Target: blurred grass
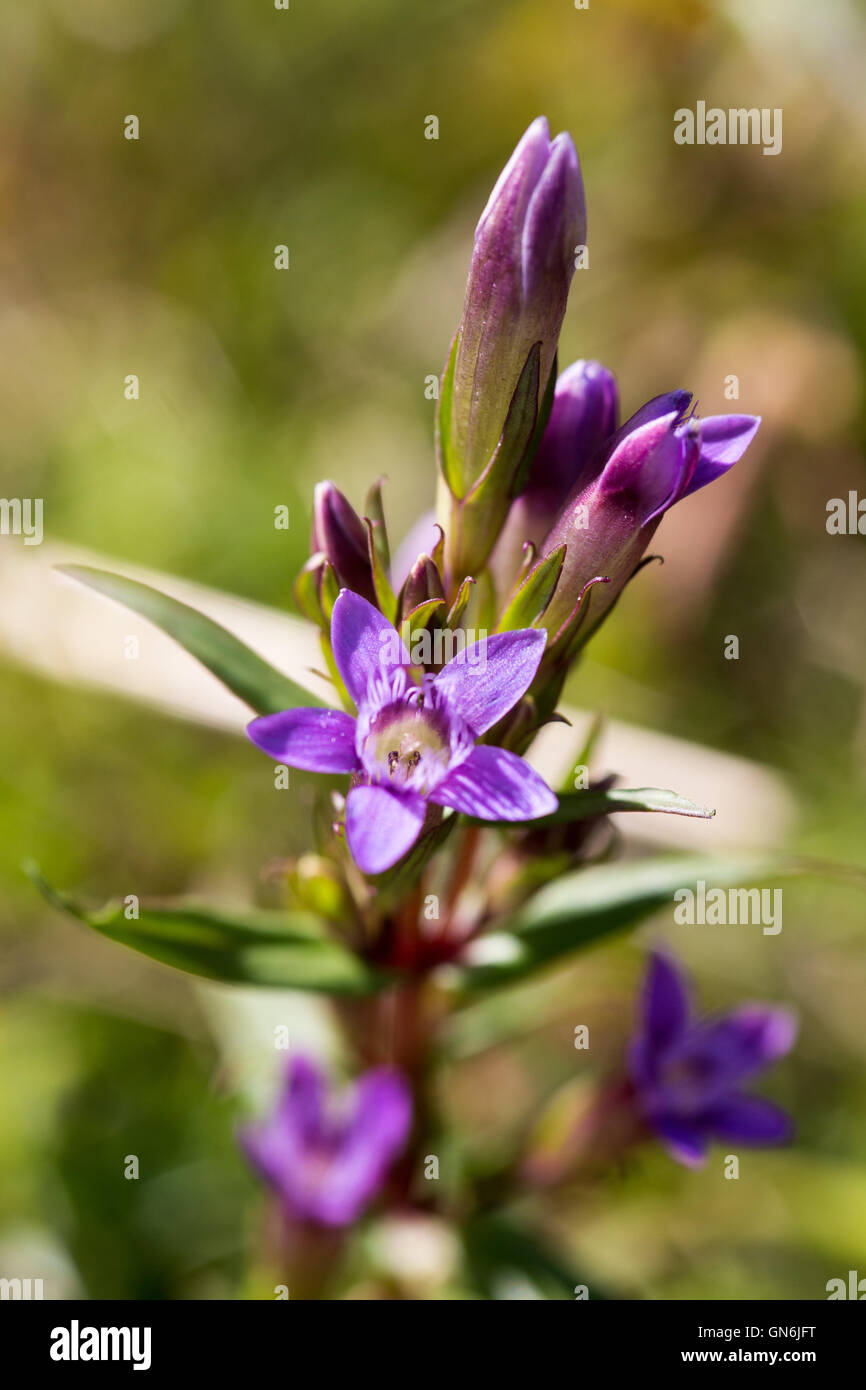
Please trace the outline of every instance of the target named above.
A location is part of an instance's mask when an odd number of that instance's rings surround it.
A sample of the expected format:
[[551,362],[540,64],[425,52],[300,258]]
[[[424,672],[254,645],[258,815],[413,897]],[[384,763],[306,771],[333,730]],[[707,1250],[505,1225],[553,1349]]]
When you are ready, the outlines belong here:
[[[862,538],[826,536],[825,501],[864,485],[863,359],[866,348],[866,96],[845,74],[866,26],[862,4],[811,6],[637,0],[576,12],[567,2],[460,0],[415,9],[390,0],[295,3],[287,13],[225,0],[82,0],[0,4],[8,73],[0,97],[0,407],[4,495],[44,496],[47,531],[66,540],[284,606],[306,547],[311,484],[330,475],[358,502],[373,476],[389,474],[387,502],[397,536],[432,493],[432,411],[423,380],[440,369],[461,302],[473,223],[513,142],[538,111],[575,135],[584,165],[590,216],[590,270],[576,275],[560,360],[599,355],[618,372],[626,411],[673,385],[694,388],[705,412],[736,408],[765,416],[759,449],[725,484],[686,503],[657,538],[668,563],[648,569],[601,635],[569,691],[581,703],[773,763],[787,774],[802,806],[795,848],[863,863],[866,555]],[[48,917],[17,869],[22,857],[38,857],[54,881],[92,892],[252,891],[262,862],[306,847],[309,782],[277,821],[257,762],[227,738],[4,668],[0,760],[0,871],[3,883],[0,1025],[0,1253],[23,1227],[61,1252],[89,1296],[213,1297],[239,1289],[243,1226],[256,1204],[233,1148],[234,1102],[211,1084],[219,1047],[191,989]],[[862,1001],[866,984],[862,897],[853,886],[802,885],[785,890],[785,932],[777,939],[667,936],[694,963],[709,1001],[722,1006],[741,993],[792,999],[805,1019],[799,1051],[773,1084],[799,1117],[800,1144],[790,1155],[756,1155],[740,1185],[683,1174],[651,1154],[625,1188],[613,1177],[587,1213],[560,1210],[556,1230],[626,1291],[656,1297],[816,1297],[864,1251]],[[494,1080],[532,1103],[573,1069],[571,1014],[596,998],[603,1054],[618,1055],[636,959],[629,945],[595,956],[538,999],[551,1012],[539,1045],[515,1053]],[[674,146],[672,111],[696,102],[784,107],[784,153]],[[468,1125],[482,1126],[468,1071],[452,1084]],[[140,1149],[147,1172],[130,1201],[120,1161]],[[273,270],[273,246],[286,242],[292,269]],[[741,636],[740,661],[722,659],[727,633]],[[140,375],[141,400],[124,401],[123,379]],[[122,139],[122,118],[137,113],[139,142]],[[272,528],[277,504],[291,508],[289,533]],[[440,116],[439,142],[422,139],[429,113]],[[723,398],[728,373],[740,376],[739,403]]]

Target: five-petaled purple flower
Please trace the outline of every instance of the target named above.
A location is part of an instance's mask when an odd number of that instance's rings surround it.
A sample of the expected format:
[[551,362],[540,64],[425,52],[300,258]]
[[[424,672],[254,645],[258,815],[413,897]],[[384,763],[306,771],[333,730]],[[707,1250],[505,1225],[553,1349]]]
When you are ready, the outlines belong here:
[[248,1127],[241,1134],[241,1143],[249,1162],[278,1195],[287,1217],[329,1227],[340,1227],[354,1222],[381,1189],[390,1168],[406,1144],[413,1118],[410,1087],[400,1072],[382,1068],[366,1071],[343,1098],[332,1096],[325,1073],[309,1058],[297,1055],[288,1066],[285,1082],[271,1116],[260,1125]]
[[533,628],[496,634],[457,653],[435,676],[425,675],[414,683],[412,661],[398,633],[381,613],[360,596],[344,588],[333,607],[331,642],[337,668],[358,712],[356,718],[335,709],[295,709],[257,718],[247,728],[255,745],[276,760],[301,769],[325,773],[352,773],[353,782],[346,801],[345,828],[349,851],[363,872],[377,875],[394,865],[415,843],[424,825],[428,801],[481,819],[527,821],[554,812],[558,799],[526,761],[508,750],[475,742],[513,708],[532,682],[544,651],[546,634]]
[[692,1017],[687,983],[675,964],[663,954],[652,955],[642,996],[639,1028],[630,1048],[629,1067],[639,1109],[645,1121],[675,1159],[693,1168],[703,1163],[710,1140],[756,1145],[782,1143],[792,1135],[790,1116],[770,1102],[740,1090],[741,1084],[790,1051],[797,1032],[795,1017],[787,1009],[750,1002],[719,1018],[696,1021]]

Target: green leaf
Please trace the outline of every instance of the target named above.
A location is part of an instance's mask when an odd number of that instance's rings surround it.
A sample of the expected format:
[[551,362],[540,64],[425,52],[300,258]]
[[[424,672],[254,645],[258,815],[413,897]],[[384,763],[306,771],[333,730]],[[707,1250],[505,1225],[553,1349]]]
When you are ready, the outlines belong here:
[[556,381],[558,373],[558,355],[556,353],[539,408],[537,409],[533,433],[521,460],[519,468],[512,481],[511,492],[512,496],[518,496],[526,485],[532,461],[539,447],[551,413],[554,399]]
[[376,597],[379,607],[384,615],[392,625],[396,622],[398,606],[396,597],[389,581],[386,569],[387,561],[383,561],[383,553],[387,555],[387,540],[383,551],[381,538],[377,536],[377,527],[381,530],[381,524],[368,517],[364,517],[364,524],[367,530],[368,552]]
[[547,556],[535,563],[512,595],[496,627],[495,632],[504,632],[530,627],[541,617],[554,592],[563,566],[566,548],[564,544]]
[[380,478],[372,485],[367,494],[364,506],[364,517],[373,523],[373,538],[376,550],[383,567],[387,571],[390,565],[390,548],[382,495],[384,478]]
[[269,714],[299,706],[319,705],[323,703],[279,672],[219,624],[189,606],[146,585],[120,575],[80,565],[59,566],[60,571],[143,616],[176,641],[219,679],[225,686],[259,714]]
[[480,826],[496,825],[501,828],[528,827],[533,830],[593,817],[622,811],[661,812],[694,818],[711,819],[716,811],[695,803],[669,790],[654,788],[629,789],[585,790],[560,794],[558,810],[547,816],[524,822],[495,822],[473,819],[471,823]]
[[507,984],[578,949],[638,923],[649,914],[667,906],[673,912],[675,892],[702,880],[710,887],[726,887],[744,883],[757,885],[796,872],[791,860],[745,854],[718,857],[682,855],[592,866],[569,873],[539,890],[500,930],[480,937],[467,948],[457,984],[469,989]]
[[434,612],[445,606],[445,600],[437,598],[432,598],[423,601],[410,611],[400,625],[400,636],[404,644],[411,653],[413,634],[423,631],[427,626]]
[[534,1298],[540,1300],[574,1300],[576,1287],[586,1285],[591,1300],[605,1299],[608,1295],[595,1283],[579,1276],[569,1263],[535,1234],[524,1229],[509,1217],[485,1215],[473,1218],[464,1229],[462,1238],[473,1283],[487,1299],[496,1300]]
[[467,576],[461,583],[456,597],[448,613],[445,626],[453,631],[459,626],[470,599],[472,589],[476,582],[473,577]]
[[452,342],[448,358],[442,376],[436,418],[436,451],[440,469],[444,480],[453,497],[459,498],[464,490],[460,470],[459,461],[455,457],[451,441],[453,394],[455,367],[459,341],[459,329]]
[[29,863],[23,867],[37,888],[52,905],[70,914],[104,936],[160,962],[204,978],[232,983],[353,995],[369,994],[387,985],[389,977],[370,968],[339,943],[325,935],[319,919],[309,914],[251,910],[228,913],[192,902],[138,905],[138,919],[126,919],[124,901],[113,901],[96,910],[88,909],[69,894],[57,892],[46,882],[37,866]]

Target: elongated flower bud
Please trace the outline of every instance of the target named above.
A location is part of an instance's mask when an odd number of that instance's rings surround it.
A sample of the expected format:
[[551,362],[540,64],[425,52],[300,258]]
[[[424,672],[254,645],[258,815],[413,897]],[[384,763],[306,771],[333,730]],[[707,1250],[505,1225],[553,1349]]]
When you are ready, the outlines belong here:
[[484,562],[512,497],[516,481],[538,440],[537,426],[554,363],[577,248],[584,244],[586,232],[584,195],[578,159],[570,136],[561,134],[551,141],[547,120],[538,117],[524,135],[496,184],[478,224],[462,316],[443,380],[438,419],[439,462],[445,487],[453,503],[465,502],[471,513],[456,526],[447,513],[439,517],[452,539],[452,572],[468,572]]
[[376,599],[366,531],[363,523],[346,498],[332,482],[326,480],[315,487],[311,549],[315,552],[322,552],[332,566],[340,585],[350,589],[375,603]]
[[542,620],[549,633],[549,652],[556,642],[566,640],[579,598],[592,578],[603,577],[610,582],[595,587],[590,600],[588,624],[581,625],[581,640],[596,628],[634,572],[665,512],[677,501],[719,476],[741,457],[761,422],[755,417],[738,416],[683,419],[691,397],[685,392],[672,392],[648,403],[613,437],[602,469],[589,484],[578,484],[541,546],[542,557],[565,545],[565,556],[558,584]]
[[437,566],[428,554],[421,554],[414,563],[400,593],[399,600],[399,614],[402,620],[422,605],[432,601],[444,599],[444,590]]
[[525,488],[512,504],[490,562],[500,598],[510,591],[522,562],[524,547],[527,542],[537,549],[563,508],[563,503],[575,489],[584,488],[596,475],[604,462],[603,445],[616,430],[618,415],[618,391],[614,375],[599,362],[581,360],[573,364],[558,378],[551,413],[538,450],[533,459]]

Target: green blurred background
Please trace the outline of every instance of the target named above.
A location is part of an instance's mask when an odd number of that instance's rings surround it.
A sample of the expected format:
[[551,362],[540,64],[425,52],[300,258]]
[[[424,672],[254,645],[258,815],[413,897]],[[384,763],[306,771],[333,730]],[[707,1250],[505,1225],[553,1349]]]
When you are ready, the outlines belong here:
[[[866,551],[862,537],[826,534],[826,500],[865,488],[862,371],[866,339],[866,84],[866,8],[852,0],[619,0],[578,11],[570,0],[451,0],[412,7],[396,0],[292,0],[289,12],[246,0],[3,0],[0,9],[6,75],[0,95],[0,406],[3,496],[44,497],[46,535],[286,608],[306,548],[311,485],[329,475],[359,504],[372,478],[386,473],[389,518],[397,536],[433,495],[432,412],[424,378],[439,371],[460,310],[474,222],[512,145],[538,112],[576,138],[588,191],[590,267],[576,274],[559,360],[596,355],[618,372],[626,414],[656,392],[687,385],[706,414],[733,408],[764,415],[759,441],[736,472],[668,517],[655,544],[667,558],[628,593],[568,693],[582,705],[767,763],[783,772],[798,806],[792,849],[864,864],[866,711]],[[56,883],[92,894],[254,893],[262,862],[304,849],[310,820],[296,801],[276,820],[255,759],[241,742],[119,700],[49,682],[3,662],[0,796],[0,1274],[43,1275],[52,1294],[131,1298],[238,1297],[247,1287],[260,1198],[234,1151],[233,1126],[274,1061],[267,1001],[234,1001],[139,959],[50,914],[19,871],[34,856]],[[720,1181],[718,1163],[689,1175],[652,1150],[587,1196],[557,1200],[543,1219],[586,1276],[626,1298],[823,1298],[827,1279],[866,1266],[866,951],[862,889],[813,879],[786,888],[783,934],[687,933],[654,923],[696,971],[705,1003],[721,1007],[744,995],[793,1001],[803,1021],[800,1045],[766,1089],[795,1112],[800,1135],[792,1150],[749,1156],[739,1183]],[[620,1056],[642,955],[633,937],[513,1000],[521,1044],[481,1051],[445,1076],[443,1099],[479,1151],[494,1156],[574,1066],[573,1023],[591,1022],[598,1070]],[[784,108],[784,151],[675,146],[672,112],[702,99],[710,105]],[[125,1155],[140,1156],[141,1180],[123,1180]],[[274,270],[274,245],[290,246],[291,269]],[[141,400],[124,400],[126,374],[140,375]],[[276,505],[290,506],[291,530],[273,529]],[[722,658],[728,633],[740,636],[739,662]],[[140,140],[122,138],[127,114],[140,117]],[[740,378],[739,402],[723,396],[728,375]],[[439,140],[423,138],[429,114],[439,117]]]

